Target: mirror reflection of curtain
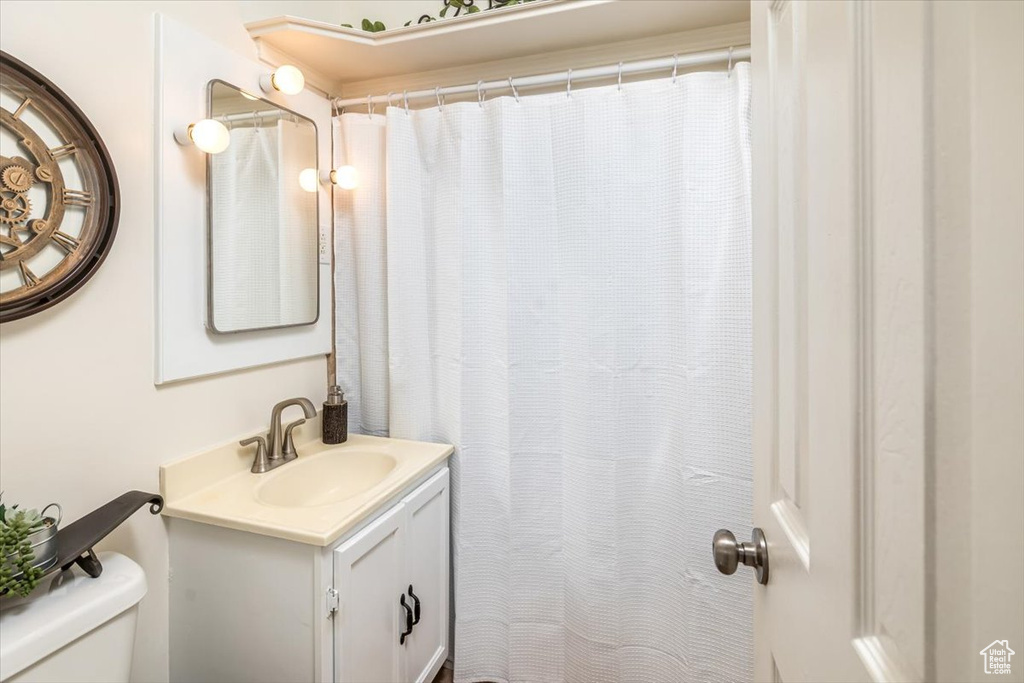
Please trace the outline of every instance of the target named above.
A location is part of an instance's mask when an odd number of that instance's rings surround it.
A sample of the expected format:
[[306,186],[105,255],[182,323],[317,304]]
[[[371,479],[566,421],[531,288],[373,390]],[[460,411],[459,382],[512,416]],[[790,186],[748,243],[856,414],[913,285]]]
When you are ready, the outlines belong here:
[[317,249],[318,231],[309,229],[317,224],[316,205],[317,193],[304,191],[298,182],[302,171],[315,166],[315,158],[310,159],[310,150],[316,147],[315,129],[307,124],[300,124],[290,120],[280,120],[277,127],[279,143],[280,174],[279,193],[279,264],[280,270],[279,295],[280,325],[297,324],[312,321],[317,315],[317,300],[309,295],[317,290]]
[[211,245],[216,266],[213,280],[214,300],[213,313],[216,330],[227,331],[308,323],[317,316],[317,229],[316,194],[302,189],[298,180],[302,171],[316,165],[309,151],[315,149],[316,134],[312,126],[283,119],[256,127],[247,125],[232,128],[229,149],[212,157],[212,219],[217,228],[213,233]]
[[211,247],[214,264],[212,284],[215,304],[213,308],[214,326],[217,330],[226,331],[279,325],[280,312],[279,275],[279,211],[278,132],[276,127],[238,126],[230,130],[231,142],[224,152],[211,156],[212,171],[210,191],[212,203],[211,220],[218,228],[212,232]]

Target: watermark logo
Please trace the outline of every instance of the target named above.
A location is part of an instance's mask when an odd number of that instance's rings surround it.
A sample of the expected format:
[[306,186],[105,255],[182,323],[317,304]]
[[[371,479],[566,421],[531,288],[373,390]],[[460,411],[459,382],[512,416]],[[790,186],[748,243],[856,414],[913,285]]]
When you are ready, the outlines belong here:
[[995,640],[979,652],[984,661],[984,674],[1011,674],[1011,658],[1015,653],[1009,646],[1007,640]]

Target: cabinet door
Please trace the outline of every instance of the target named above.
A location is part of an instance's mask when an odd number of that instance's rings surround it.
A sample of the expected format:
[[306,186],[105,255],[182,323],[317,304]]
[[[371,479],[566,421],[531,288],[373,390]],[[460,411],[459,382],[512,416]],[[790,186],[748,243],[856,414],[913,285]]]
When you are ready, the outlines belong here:
[[333,670],[337,683],[392,683],[403,680],[402,655],[399,638],[406,624],[405,613],[399,602],[406,586],[403,507],[399,504],[334,551],[335,588],[339,593],[339,609],[334,619],[335,665]]
[[449,505],[448,472],[447,468],[433,477],[403,500],[406,554],[406,590],[411,589],[419,603],[419,620],[404,647],[405,669],[404,680],[419,683],[430,683],[447,657],[449,613]]

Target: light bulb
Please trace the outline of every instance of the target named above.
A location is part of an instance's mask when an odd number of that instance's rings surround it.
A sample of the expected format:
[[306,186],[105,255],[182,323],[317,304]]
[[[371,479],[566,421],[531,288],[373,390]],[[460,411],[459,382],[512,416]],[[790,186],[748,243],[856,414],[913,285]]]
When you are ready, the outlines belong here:
[[317,169],[312,168],[306,168],[299,173],[299,182],[300,186],[304,191],[312,193],[317,191],[318,179]]
[[202,119],[186,127],[175,130],[174,137],[178,143],[184,145],[193,144],[202,151],[211,154],[216,154],[224,151],[230,145],[230,134],[227,128],[219,121],[212,119]]
[[260,87],[266,92],[271,92],[276,90],[288,95],[296,95],[302,91],[305,83],[303,73],[297,68],[290,65],[282,65],[275,70],[272,74],[264,74],[260,79]]
[[196,146],[201,150],[210,154],[216,154],[224,151],[230,145],[230,133],[224,124],[214,119],[202,119],[191,126],[190,136]]
[[342,189],[351,190],[358,187],[358,173],[354,166],[346,165],[337,168],[333,171],[331,180]]

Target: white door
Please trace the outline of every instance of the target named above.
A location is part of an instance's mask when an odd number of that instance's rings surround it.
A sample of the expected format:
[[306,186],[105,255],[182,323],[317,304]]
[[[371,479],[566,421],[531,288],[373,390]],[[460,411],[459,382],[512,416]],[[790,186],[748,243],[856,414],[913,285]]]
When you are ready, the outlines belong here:
[[[1022,652],[1021,449],[1021,145],[1021,3],[953,3],[756,0],[752,3],[755,485],[754,523],[767,538],[768,584],[755,586],[755,673],[757,681],[814,682],[966,680],[985,678],[978,650],[998,639]],[[999,439],[979,434],[972,412],[999,426]],[[1022,680],[1023,662],[1004,680]],[[999,482],[992,469],[1014,479],[1014,486]],[[740,565],[736,580],[753,580]],[[986,377],[978,363],[999,369]],[[989,83],[999,95],[985,101]]]
[[449,602],[449,507],[448,470],[444,469],[403,500],[405,522],[407,591],[416,612],[413,630],[404,646],[405,668],[404,680],[419,683],[430,683],[447,657]]
[[407,611],[400,602],[409,600],[402,591],[405,571],[404,509],[398,505],[334,551],[335,588],[339,593],[339,612],[334,616],[335,658],[335,682],[340,683],[394,683],[402,680],[400,637],[406,629]]
[[[870,436],[858,421],[862,387],[858,385],[860,356],[858,280],[861,235],[858,222],[860,179],[852,170],[860,152],[855,124],[852,14],[864,6],[837,2],[764,2],[752,7],[752,66],[756,99],[753,104],[754,164],[755,495],[754,522],[768,540],[769,583],[755,592],[755,676],[757,681],[811,682],[872,680],[854,645],[869,616],[861,612],[860,580],[865,579],[856,541],[873,533],[859,514],[858,479],[874,474],[860,458],[860,436]],[[920,501],[919,453],[908,452],[900,513],[906,513],[906,593],[899,598],[911,612],[920,611],[923,524],[912,515]],[[919,371],[921,356],[908,358],[907,374]],[[919,624],[904,625],[919,636]]]

